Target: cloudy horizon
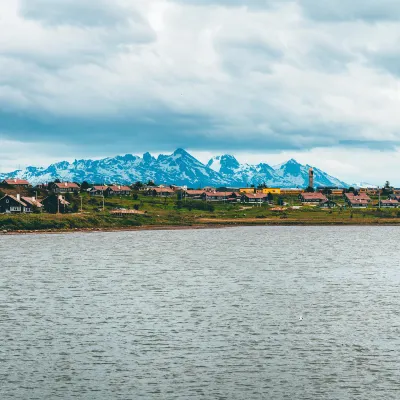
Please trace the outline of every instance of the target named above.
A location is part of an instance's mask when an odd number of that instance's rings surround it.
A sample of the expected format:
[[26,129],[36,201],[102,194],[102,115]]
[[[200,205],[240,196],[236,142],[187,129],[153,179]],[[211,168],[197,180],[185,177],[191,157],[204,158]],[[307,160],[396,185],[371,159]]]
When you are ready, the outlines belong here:
[[264,161],[272,165],[294,158],[304,164],[311,164],[349,183],[364,181],[381,185],[386,179],[400,187],[396,171],[400,166],[400,69],[398,65],[400,32],[400,3],[393,0],[347,2],[338,0],[147,0],[62,0],[55,6],[52,0],[9,0],[0,6],[0,173],[31,165],[45,165],[57,161],[79,158],[98,158],[128,153],[168,153],[181,146],[205,163],[211,156],[227,153],[235,155],[241,162],[256,163]]

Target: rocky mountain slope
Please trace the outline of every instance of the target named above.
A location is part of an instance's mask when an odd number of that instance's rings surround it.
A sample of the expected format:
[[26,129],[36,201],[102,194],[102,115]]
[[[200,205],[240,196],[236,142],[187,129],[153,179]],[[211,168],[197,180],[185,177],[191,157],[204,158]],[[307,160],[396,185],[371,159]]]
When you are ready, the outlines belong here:
[[[57,179],[64,181],[74,181],[81,182],[85,180],[92,183],[111,183],[130,184],[137,181],[145,182],[151,180],[157,183],[184,185],[191,187],[199,187],[208,185],[217,186],[244,186],[263,183],[269,186],[287,187],[306,187],[308,183],[308,173],[309,165],[302,165],[292,159],[274,168],[265,163],[261,163],[257,165],[241,164],[232,155],[225,155],[214,157],[205,165],[191,155],[183,149],[178,149],[170,155],[160,155],[156,158],[147,152],[141,157],[129,154],[97,160],[76,160],[72,163],[65,161],[53,164],[47,167],[29,167],[9,173],[0,173],[0,179],[19,177],[26,179],[33,184],[43,183]],[[333,186],[348,187],[346,183],[314,167],[314,180],[315,186]]]

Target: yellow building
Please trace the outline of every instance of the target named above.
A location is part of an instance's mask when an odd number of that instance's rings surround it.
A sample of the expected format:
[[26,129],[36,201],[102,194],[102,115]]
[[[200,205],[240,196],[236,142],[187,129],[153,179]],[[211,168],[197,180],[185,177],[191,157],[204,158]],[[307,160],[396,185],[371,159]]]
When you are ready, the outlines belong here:
[[240,193],[244,193],[248,194],[251,193],[255,193],[260,192],[257,189],[253,188],[240,188],[239,191]]
[[279,188],[265,188],[261,189],[253,188],[241,188],[238,190],[242,193],[250,194],[251,193],[255,193],[270,194],[268,193],[275,194],[281,194],[281,189]]
[[297,189],[281,189],[281,194],[286,195],[298,195],[304,192],[304,190],[303,189],[299,189],[295,188]]
[[268,193],[275,194],[281,194],[281,189],[279,188],[264,188],[263,190],[262,188],[262,193],[265,194],[270,194]]

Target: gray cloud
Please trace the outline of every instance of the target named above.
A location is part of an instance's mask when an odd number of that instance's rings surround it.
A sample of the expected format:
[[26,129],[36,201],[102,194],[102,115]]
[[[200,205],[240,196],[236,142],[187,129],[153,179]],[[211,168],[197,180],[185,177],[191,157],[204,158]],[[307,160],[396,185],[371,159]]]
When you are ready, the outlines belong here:
[[34,19],[50,25],[65,25],[63,24],[78,26],[115,26],[121,24],[127,23],[130,18],[137,18],[137,16],[129,14],[122,7],[118,7],[116,3],[105,0],[64,0],[55,2],[52,0],[20,0],[20,12],[21,16],[27,19]]
[[397,0],[353,0],[349,1],[327,0],[298,0],[298,2],[302,7],[306,15],[313,19],[323,21],[348,21],[361,20],[369,22],[384,21],[398,21],[400,18],[400,2]]
[[[135,8],[125,8],[129,2],[87,2],[67,0],[55,12],[50,6],[50,0],[25,0],[15,16],[12,11],[0,23],[3,34],[0,38],[0,138],[29,142],[63,144],[92,154],[107,149],[114,152],[156,150],[180,147],[202,150],[236,149],[254,151],[299,150],[333,146],[346,146],[391,147],[398,142],[400,123],[398,95],[389,91],[397,86],[395,43],[387,43],[384,52],[381,47],[393,34],[384,21],[378,30],[374,24],[343,23],[333,19],[328,23],[304,17],[299,7],[289,2],[246,2],[253,12],[245,12],[232,6],[245,5],[242,1],[229,2],[230,7],[223,7],[224,1],[201,2],[202,7],[185,7],[189,2],[159,2],[151,0],[135,3]],[[93,7],[99,5],[88,18],[81,7]],[[392,70],[392,76],[376,69],[385,67]],[[218,9],[206,6],[212,3],[222,5]],[[302,5],[311,7],[312,2],[303,1]]]

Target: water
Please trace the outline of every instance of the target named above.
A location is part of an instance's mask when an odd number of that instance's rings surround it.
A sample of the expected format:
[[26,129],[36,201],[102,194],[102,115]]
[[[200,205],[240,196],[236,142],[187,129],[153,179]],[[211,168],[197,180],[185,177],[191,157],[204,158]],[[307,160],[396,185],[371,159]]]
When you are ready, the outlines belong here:
[[400,302],[399,227],[253,227],[215,230],[155,231],[56,235],[0,236],[0,399],[311,399],[400,399]]

